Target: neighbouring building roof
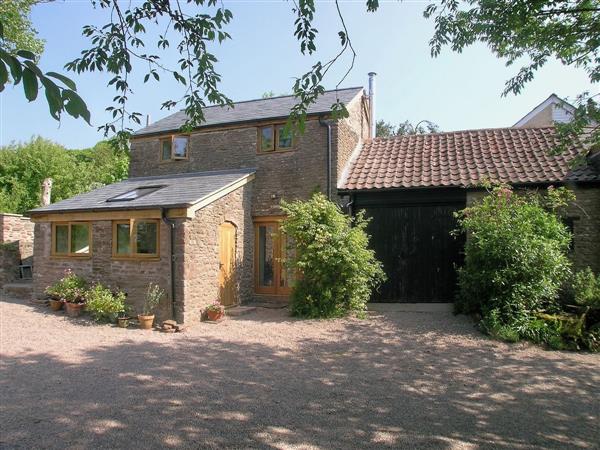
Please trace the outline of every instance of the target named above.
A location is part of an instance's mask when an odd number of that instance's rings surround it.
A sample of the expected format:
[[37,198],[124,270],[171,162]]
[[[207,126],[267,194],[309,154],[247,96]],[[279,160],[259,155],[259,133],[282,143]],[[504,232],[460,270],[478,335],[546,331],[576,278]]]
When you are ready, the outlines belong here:
[[340,185],[340,190],[356,190],[431,187],[469,187],[487,180],[517,184],[595,181],[600,181],[600,173],[589,166],[571,169],[569,164],[582,148],[578,143],[564,153],[553,157],[550,153],[558,142],[553,127],[539,128],[509,128],[472,130],[374,139],[365,143],[361,150],[351,162],[346,175]]
[[[210,197],[250,177],[255,173],[255,169],[243,169],[241,170],[185,173],[161,176],[155,176],[132,178],[116,183],[43,207],[29,211],[30,215],[64,212],[79,212],[128,210],[162,208],[180,208],[193,206]],[[115,198],[140,188],[150,187],[160,187],[156,189],[142,189],[140,197],[130,200],[122,201],[114,200]]]
[[[205,121],[201,127],[258,121],[270,119],[287,118],[292,108],[298,101],[294,96],[281,96],[269,98],[245,101],[234,103],[234,108],[217,106],[212,106],[204,108]],[[323,95],[319,96],[315,103],[308,108],[308,115],[324,114],[330,111],[333,104],[338,100],[346,105],[364,90],[361,86],[342,89],[326,91]],[[186,113],[182,110],[135,132],[134,136],[162,133],[179,130],[187,118]]]
[[537,106],[512,126],[517,127],[536,127],[551,126],[555,123],[567,123],[571,121],[576,108],[572,105],[559,97],[553,93],[545,100]]

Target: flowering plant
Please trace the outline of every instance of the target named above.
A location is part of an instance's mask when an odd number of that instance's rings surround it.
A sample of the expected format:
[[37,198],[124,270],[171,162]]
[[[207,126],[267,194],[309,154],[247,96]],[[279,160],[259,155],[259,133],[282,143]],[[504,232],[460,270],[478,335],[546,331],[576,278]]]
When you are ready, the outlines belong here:
[[221,304],[219,300],[215,300],[205,308],[205,311],[220,312],[224,312],[224,306]]
[[52,285],[46,288],[45,293],[54,299],[61,300],[70,303],[85,303],[86,299],[86,293],[87,283],[85,279],[77,275],[69,269],[67,269],[62,279],[61,279]]

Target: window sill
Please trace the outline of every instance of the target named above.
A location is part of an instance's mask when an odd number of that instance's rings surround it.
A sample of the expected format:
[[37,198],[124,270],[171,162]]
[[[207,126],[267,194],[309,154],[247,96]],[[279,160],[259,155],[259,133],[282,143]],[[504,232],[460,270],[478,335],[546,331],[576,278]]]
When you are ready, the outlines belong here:
[[268,155],[277,154],[290,153],[295,151],[294,147],[289,149],[268,151],[265,152],[261,151],[257,151],[257,155]]
[[153,262],[160,261],[160,258],[161,259],[159,255],[153,256],[116,256],[114,255],[110,258],[115,261],[146,261]]
[[54,254],[49,256],[52,259],[61,259],[82,260],[87,260],[92,258],[92,255],[86,254],[88,255],[58,255]]

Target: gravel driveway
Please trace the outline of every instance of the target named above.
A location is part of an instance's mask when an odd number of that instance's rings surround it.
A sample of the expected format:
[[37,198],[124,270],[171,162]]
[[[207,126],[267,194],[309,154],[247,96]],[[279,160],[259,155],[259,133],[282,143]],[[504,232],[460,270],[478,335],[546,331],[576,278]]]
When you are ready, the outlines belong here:
[[366,320],[297,321],[288,317],[285,310],[260,310],[216,325],[201,324],[180,335],[94,325],[83,319],[71,320],[40,306],[4,298],[0,302],[1,349],[0,408],[0,448],[386,448],[597,448],[600,441],[600,355],[547,352],[531,346],[502,344],[484,339],[466,318],[443,313],[374,313]]

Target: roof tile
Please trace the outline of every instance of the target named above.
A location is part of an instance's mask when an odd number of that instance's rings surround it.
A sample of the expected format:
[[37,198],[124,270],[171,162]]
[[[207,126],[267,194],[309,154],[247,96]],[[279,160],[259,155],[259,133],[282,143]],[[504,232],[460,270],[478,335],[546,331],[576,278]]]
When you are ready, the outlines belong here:
[[355,190],[371,189],[375,186],[379,188],[397,188],[439,186],[466,187],[476,185],[487,179],[508,183],[546,183],[576,181],[600,181],[600,173],[589,167],[571,168],[570,164],[583,147],[579,141],[561,155],[552,155],[551,151],[558,143],[554,127],[538,128],[509,128],[470,130],[435,134],[398,136],[389,138],[377,138],[366,142],[358,155],[351,163],[348,174],[340,189]]

